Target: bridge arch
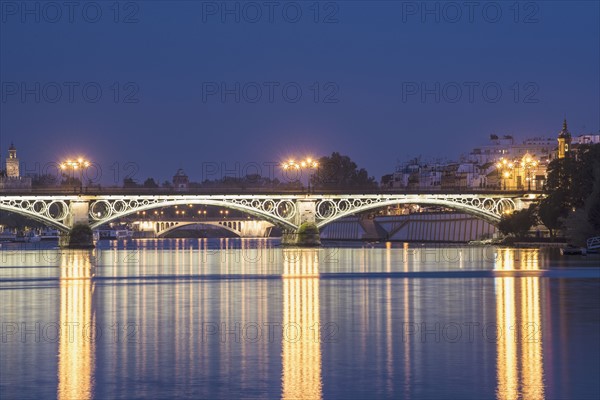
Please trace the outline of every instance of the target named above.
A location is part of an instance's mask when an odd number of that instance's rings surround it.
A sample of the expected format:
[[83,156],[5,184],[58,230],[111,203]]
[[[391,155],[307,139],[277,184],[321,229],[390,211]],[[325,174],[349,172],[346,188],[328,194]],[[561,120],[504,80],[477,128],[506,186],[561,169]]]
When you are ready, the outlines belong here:
[[[354,206],[349,200],[350,205],[342,208],[332,200],[326,199],[322,200],[317,203],[317,226],[320,228],[341,218],[365,211],[383,207],[404,204],[435,205],[453,209],[473,215],[496,226],[500,221],[501,216],[504,211],[516,209],[514,201],[508,198],[492,199],[463,199],[459,201],[455,198],[451,199],[419,197],[406,198],[401,198],[387,199],[375,202],[365,202]],[[326,202],[333,206],[337,209],[329,214],[320,212],[319,208]]]
[[175,224],[168,227],[163,230],[157,232],[157,237],[162,237],[168,233],[187,226],[196,225],[206,225],[217,226],[233,233],[241,237],[241,232],[234,227],[230,225],[225,224],[221,224],[217,222],[203,221],[185,221],[181,222],[176,222]]
[[[200,198],[164,199],[152,199],[128,200],[120,198],[98,198],[90,203],[90,216],[92,221],[90,227],[93,229],[117,219],[142,211],[152,210],[158,208],[191,204],[221,207],[238,211],[266,220],[277,226],[288,229],[296,229],[296,227],[290,220],[295,212],[295,205],[292,200],[283,199],[282,201],[288,201],[294,208],[291,216],[287,218],[267,211],[250,201],[245,203],[237,201],[232,201],[233,199],[204,199]],[[110,210],[106,215],[94,215],[99,204],[102,204]]]
[[[16,205],[7,204],[4,202],[0,202],[0,210],[7,211],[20,215],[55,228],[61,232],[66,233],[71,229],[64,223],[67,216],[68,206],[65,202],[60,202],[63,212],[57,217],[53,217],[49,214],[48,209],[53,202],[50,203],[39,200],[24,200],[25,202],[29,202],[30,206],[23,206],[23,202],[20,202],[18,206]],[[43,203],[44,205],[39,207],[46,207],[42,210],[35,210],[35,203],[39,204]]]

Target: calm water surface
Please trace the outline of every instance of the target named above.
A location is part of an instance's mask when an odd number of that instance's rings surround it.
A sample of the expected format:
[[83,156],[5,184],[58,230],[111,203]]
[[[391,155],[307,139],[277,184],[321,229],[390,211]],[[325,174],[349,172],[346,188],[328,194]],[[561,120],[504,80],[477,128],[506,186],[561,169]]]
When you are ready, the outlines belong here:
[[276,240],[219,239],[211,240],[172,239],[101,243],[94,251],[66,251],[47,245],[3,245],[0,249],[0,399],[25,398],[96,399],[217,398],[319,398],[596,399],[600,397],[600,274],[598,255],[561,257],[556,249],[526,249],[408,245],[402,243],[302,249],[282,249]]

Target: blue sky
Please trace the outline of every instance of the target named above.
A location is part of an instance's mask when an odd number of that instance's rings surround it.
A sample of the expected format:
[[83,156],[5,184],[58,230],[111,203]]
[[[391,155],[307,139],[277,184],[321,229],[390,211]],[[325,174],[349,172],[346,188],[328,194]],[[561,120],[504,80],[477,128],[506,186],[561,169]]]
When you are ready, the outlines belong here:
[[537,136],[555,137],[566,114],[574,135],[600,131],[600,6],[594,1],[480,2],[471,10],[462,2],[352,1],[330,2],[241,2],[159,1],[121,2],[116,9],[112,1],[76,2],[71,10],[62,3],[1,1],[0,6],[0,144],[3,158],[11,141],[15,142],[26,169],[32,172],[52,171],[52,162],[82,154],[98,164],[105,185],[129,175],[141,182],[147,177],[168,180],[180,166],[195,180],[254,171],[258,164],[268,176],[271,164],[291,156],[326,155],[336,151],[346,154],[376,177],[394,170],[397,161],[415,156],[453,158],[486,141],[490,134],[511,134],[521,138]]

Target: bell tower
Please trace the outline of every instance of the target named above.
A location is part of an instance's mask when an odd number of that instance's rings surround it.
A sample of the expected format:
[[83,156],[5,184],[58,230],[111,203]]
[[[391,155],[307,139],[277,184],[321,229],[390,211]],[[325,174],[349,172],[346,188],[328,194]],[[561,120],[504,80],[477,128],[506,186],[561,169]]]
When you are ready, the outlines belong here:
[[561,159],[570,156],[571,144],[571,135],[567,128],[567,122],[565,117],[562,129],[559,133],[558,138],[558,148],[557,155],[559,159]]
[[6,160],[6,176],[9,178],[20,178],[19,162],[14,144],[11,143],[8,152],[8,156]]

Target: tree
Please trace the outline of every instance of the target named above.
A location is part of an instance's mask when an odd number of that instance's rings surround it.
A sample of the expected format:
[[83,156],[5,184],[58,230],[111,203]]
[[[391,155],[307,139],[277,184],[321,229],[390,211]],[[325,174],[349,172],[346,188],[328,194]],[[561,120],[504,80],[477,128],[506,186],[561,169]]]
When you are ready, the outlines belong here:
[[577,166],[576,162],[573,158],[569,157],[568,158],[556,159],[552,161],[548,164],[547,173],[548,175],[546,185],[546,190],[550,195],[558,191],[563,191],[566,195],[565,202],[570,205],[575,201],[575,197],[580,197],[573,192],[574,180],[577,173]]
[[43,175],[39,175],[35,177],[32,181],[32,187],[50,187],[55,186],[59,183],[58,182],[57,176],[49,174],[45,174]]
[[[596,235],[600,234],[600,190],[597,190],[592,193],[586,202],[587,219],[591,226],[595,231]],[[600,173],[599,175],[599,179],[600,181]],[[598,184],[599,188],[600,188],[600,184]]]
[[586,237],[597,235],[600,231],[600,144],[588,145],[580,145],[574,157],[569,157],[553,160],[548,167],[548,176],[546,189],[549,196],[540,203],[539,217],[553,235],[553,230],[561,228],[563,220],[569,238],[581,245]]
[[594,190],[596,190],[595,186],[600,178],[600,144],[595,144],[593,145],[581,145],[577,153],[577,158],[575,174],[573,181],[573,190],[575,195],[577,196],[573,205],[575,207],[582,207]]
[[551,237],[555,237],[556,230],[563,228],[563,219],[567,217],[569,209],[567,203],[567,193],[561,189],[552,193],[546,198],[541,201],[538,207],[538,216],[542,223],[549,229]]
[[156,188],[160,187],[158,185],[153,178],[148,178],[144,181],[143,186],[145,188]]
[[305,222],[301,224],[296,234],[295,242],[292,244],[300,246],[319,246],[321,242],[320,241],[319,230],[316,224],[311,222]]
[[582,208],[586,200],[592,192],[597,173],[598,165],[600,158],[600,144],[589,145],[585,144],[580,146],[575,157],[568,157],[553,160],[548,166],[548,176],[546,185],[546,189],[549,195],[562,190],[566,194],[565,201],[565,205],[570,208]]
[[507,215],[502,216],[497,228],[505,235],[513,235],[520,238],[525,236],[536,222],[536,208],[533,206],[528,207],[530,208],[517,211]]
[[591,193],[586,199],[583,206],[570,213],[565,221],[566,231],[570,241],[574,244],[582,246],[586,246],[586,240],[591,237],[600,235],[600,159],[595,161],[595,167],[593,172],[594,178],[593,188]]
[[338,152],[334,152],[328,157],[322,157],[319,161],[319,167],[315,173],[311,178],[311,184],[315,187],[323,189],[343,189],[352,188],[373,189],[377,187],[374,177],[369,177],[367,171],[363,168],[358,168],[356,164],[347,156],[342,155]]
[[73,187],[77,187],[81,186],[81,182],[79,178],[73,177],[67,175],[63,175],[64,179],[60,182],[62,186]]
[[138,184],[131,178],[124,178],[123,183],[123,187],[126,188],[134,188],[138,187]]
[[569,214],[564,223],[565,227],[566,235],[568,238],[569,243],[579,246],[586,246],[586,240],[590,237],[595,236],[595,232],[589,223],[585,210],[581,208]]

